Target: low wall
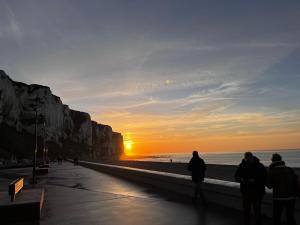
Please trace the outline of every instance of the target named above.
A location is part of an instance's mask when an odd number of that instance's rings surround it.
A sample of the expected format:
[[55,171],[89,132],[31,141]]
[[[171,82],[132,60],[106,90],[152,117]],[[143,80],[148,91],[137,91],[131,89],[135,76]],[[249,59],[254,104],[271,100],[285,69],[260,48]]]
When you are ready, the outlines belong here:
[[[187,171],[188,163],[178,162],[162,162],[144,161],[122,160],[99,160],[94,162],[121,166],[138,168],[142,169],[158,171],[186,175],[190,175],[190,171]],[[235,181],[235,173],[237,169],[238,165],[211,164],[207,164],[206,177],[216,179],[230,181]],[[300,168],[293,168],[296,174],[300,177]]]
[[[96,163],[84,161],[80,161],[80,165],[102,172],[106,173],[152,187],[188,198],[192,198],[194,193],[194,186],[190,176],[178,174],[148,170],[128,167],[112,165],[100,163]],[[234,182],[206,178],[204,182],[203,189],[208,202],[240,210],[242,209],[242,201],[238,183]],[[262,210],[263,214],[269,217],[272,217],[272,202],[271,193],[268,189],[264,198],[262,206]],[[297,221],[300,221],[300,206],[299,201],[297,201],[296,208],[296,213]]]

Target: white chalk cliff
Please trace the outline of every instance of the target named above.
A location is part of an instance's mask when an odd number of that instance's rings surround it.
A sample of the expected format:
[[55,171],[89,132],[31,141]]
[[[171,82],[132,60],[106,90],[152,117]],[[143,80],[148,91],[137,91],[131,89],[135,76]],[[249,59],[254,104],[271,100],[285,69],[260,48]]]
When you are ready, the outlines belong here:
[[62,103],[61,99],[57,96],[53,95],[49,87],[35,84],[28,85],[20,82],[13,81],[4,71],[0,70],[0,133],[1,137],[0,144],[0,150],[5,157],[14,154],[20,157],[25,157],[29,155],[34,145],[36,110],[38,114],[38,123],[39,145],[41,146],[43,137],[45,137],[46,143],[49,149],[49,154],[54,156],[59,154],[67,157],[78,156],[89,158],[116,158],[123,154],[123,138],[121,134],[114,132],[110,126],[102,125],[92,121],[88,113],[76,111],[71,109],[66,105]]

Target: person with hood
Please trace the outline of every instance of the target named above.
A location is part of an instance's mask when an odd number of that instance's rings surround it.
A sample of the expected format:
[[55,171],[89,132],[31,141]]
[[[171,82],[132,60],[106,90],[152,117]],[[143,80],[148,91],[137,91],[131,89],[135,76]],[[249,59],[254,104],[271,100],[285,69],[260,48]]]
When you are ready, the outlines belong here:
[[196,203],[198,198],[198,196],[199,194],[203,205],[206,205],[206,200],[204,196],[202,188],[202,184],[204,180],[206,168],[206,165],[204,161],[199,155],[197,151],[193,151],[192,155],[193,155],[188,165],[188,170],[192,172],[192,180],[195,184],[194,202]]
[[240,189],[242,196],[243,200],[244,220],[244,224],[246,225],[250,224],[250,217],[251,207],[253,207],[255,222],[256,225],[261,225],[261,204],[263,197],[265,193],[265,186],[267,175],[267,170],[257,157],[253,156],[252,152],[245,152],[243,161],[239,165],[237,170],[235,176],[236,181],[240,183]]
[[286,210],[287,225],[296,225],[294,213],[295,209],[295,202],[297,197],[298,181],[297,175],[295,173],[292,168],[286,166],[284,161],[282,161],[282,156],[276,153],[272,155],[272,162],[269,167],[267,187],[273,190],[273,219],[274,225],[280,225],[281,216],[284,209]]

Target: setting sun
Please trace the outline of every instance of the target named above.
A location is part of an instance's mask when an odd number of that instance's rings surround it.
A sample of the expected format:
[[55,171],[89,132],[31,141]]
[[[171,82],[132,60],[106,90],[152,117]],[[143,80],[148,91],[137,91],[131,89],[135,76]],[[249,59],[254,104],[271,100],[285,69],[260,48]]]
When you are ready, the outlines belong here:
[[126,145],[126,149],[131,149],[132,148],[132,144],[131,143],[127,143]]
[[132,150],[133,143],[132,140],[127,140],[124,142],[125,150],[125,154],[128,155],[133,155],[134,154]]

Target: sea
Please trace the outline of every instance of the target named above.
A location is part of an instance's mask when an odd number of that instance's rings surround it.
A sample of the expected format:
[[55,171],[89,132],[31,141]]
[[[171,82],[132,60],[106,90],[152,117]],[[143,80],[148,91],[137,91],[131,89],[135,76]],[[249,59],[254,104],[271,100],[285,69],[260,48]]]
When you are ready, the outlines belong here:
[[[278,153],[281,155],[287,166],[300,168],[300,149],[294,149],[292,150],[280,150],[256,151],[252,151],[253,154],[260,159],[261,162],[267,167],[271,162],[271,157],[273,153]],[[241,161],[245,152],[239,152],[217,153],[201,153],[199,150],[199,155],[204,159],[207,164],[215,164],[234,165],[238,165]],[[148,155],[142,156],[134,160],[143,161],[166,162],[170,162],[172,159],[172,162],[189,162],[192,155],[191,151],[190,153],[172,153],[166,154]]]

